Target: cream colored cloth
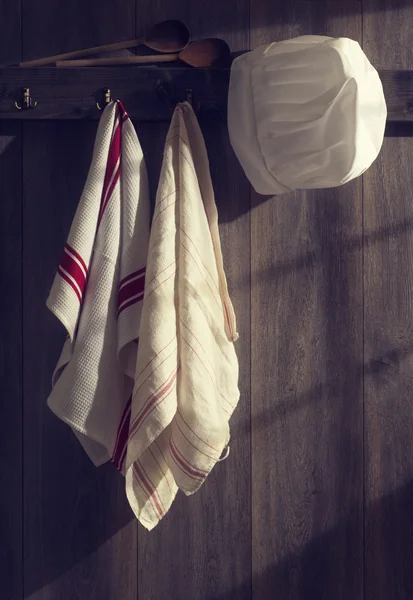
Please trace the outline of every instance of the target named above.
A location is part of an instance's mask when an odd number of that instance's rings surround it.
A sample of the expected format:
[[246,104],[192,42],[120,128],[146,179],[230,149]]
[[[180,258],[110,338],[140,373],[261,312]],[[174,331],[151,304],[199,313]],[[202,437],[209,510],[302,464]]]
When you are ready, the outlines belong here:
[[239,399],[238,382],[238,364],[233,343],[237,338],[235,318],[224,273],[218,229],[217,214],[205,145],[198,123],[190,105],[185,103],[176,108],[167,137],[151,232],[141,327],[126,460],[126,485],[128,499],[137,517],[146,528],[152,529],[167,512],[179,488],[187,494],[195,492],[201,485],[229,442],[229,419]]
[[111,459],[121,471],[125,460],[130,412],[130,402],[135,372],[139,329],[144,288],[145,269],[149,238],[149,198],[146,170],[141,148],[133,126],[120,102],[115,102],[106,107],[99,124],[92,162],[85,187],[77,209],[59,267],[46,305],[66,328],[68,336],[53,377],[53,388],[47,403],[57,416],[70,425],[96,466]]
[[335,38],[313,35],[307,35],[259,47],[236,58],[232,65],[228,101],[228,125],[231,142],[245,173],[257,192],[263,194],[281,194],[296,189],[330,188],[342,185],[365,172],[377,157],[383,142],[387,113],[386,103],[379,75],[357,42],[347,38]]

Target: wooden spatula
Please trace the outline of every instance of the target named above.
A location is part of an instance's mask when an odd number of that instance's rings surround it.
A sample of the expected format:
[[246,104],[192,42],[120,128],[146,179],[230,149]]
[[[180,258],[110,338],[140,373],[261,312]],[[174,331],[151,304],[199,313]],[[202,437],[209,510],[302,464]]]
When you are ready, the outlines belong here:
[[88,48],[20,63],[20,67],[36,67],[49,64],[53,64],[59,61],[96,54],[144,45],[153,50],[164,53],[180,52],[190,43],[190,33],[188,28],[182,21],[176,20],[167,20],[153,26],[145,37],[140,39],[136,39]]
[[100,66],[111,66],[168,62],[179,60],[191,66],[204,68],[211,67],[219,63],[223,64],[230,58],[230,49],[224,40],[216,38],[211,38],[197,41],[190,44],[179,53],[159,55],[143,56],[137,56],[75,60],[63,61],[57,61],[55,66],[66,68],[77,67]]

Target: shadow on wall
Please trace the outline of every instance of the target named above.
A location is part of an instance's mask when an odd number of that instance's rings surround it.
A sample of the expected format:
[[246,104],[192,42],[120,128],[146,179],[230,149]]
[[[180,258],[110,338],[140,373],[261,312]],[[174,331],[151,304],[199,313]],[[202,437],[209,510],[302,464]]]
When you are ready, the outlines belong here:
[[[232,222],[250,211],[252,206],[255,207],[268,201],[287,200],[285,201],[295,200],[297,193],[301,202],[306,191],[298,191],[278,196],[259,195],[252,189],[232,148],[228,134],[227,124],[210,114],[200,121],[208,153],[212,180],[215,191],[220,223]],[[412,137],[413,145],[413,122],[388,122],[385,134],[387,138],[401,137]],[[330,194],[334,195],[341,191],[345,194],[353,182],[337,188],[333,188],[329,190],[309,191],[303,199],[318,202]],[[152,164],[149,174],[153,182],[159,173],[162,150],[157,147],[158,163],[154,168]],[[383,231],[371,236],[370,244],[386,237],[391,231]],[[361,248],[362,242],[361,238],[349,240],[350,246],[356,246]],[[410,228],[410,224],[403,223],[399,225],[401,229]],[[306,265],[306,257],[300,257],[299,261]],[[252,204],[248,201],[249,190],[251,190]],[[336,198],[333,196],[327,200],[332,203]],[[158,136],[158,141],[163,138]]]
[[[365,598],[375,598],[375,600],[410,600],[413,596],[413,572],[411,568],[412,552],[413,512],[411,508],[413,501],[413,481],[403,487],[365,506]],[[246,600],[251,597],[263,600],[331,600],[341,596],[335,581],[329,581],[328,574],[331,566],[336,568],[335,552],[337,545],[352,539],[351,535],[360,515],[349,515],[348,519],[338,524],[335,528],[312,540],[299,551],[283,557],[259,574],[254,574],[252,582],[248,581],[237,589],[209,600]],[[353,567],[357,570],[358,594],[355,598],[363,598],[363,567],[361,559],[357,564],[355,559]],[[351,567],[354,548],[349,544],[346,550],[348,559],[342,569]],[[360,529],[360,545],[356,553],[361,558],[362,554],[363,534]],[[350,576],[354,578],[354,570]]]
[[22,450],[21,437],[22,410],[21,401],[22,390],[21,369],[21,309],[22,305],[21,274],[21,245],[19,241],[21,224],[20,182],[21,130],[20,124],[14,124],[0,120],[0,188],[1,192],[0,243],[0,274],[3,292],[0,297],[0,420],[5,425],[0,438],[0,578],[2,582],[0,596],[6,598],[10,595],[19,593],[20,581],[16,581],[21,563],[21,513],[22,509],[21,486],[21,454]]
[[[266,428],[271,427],[275,421],[291,413],[297,412],[309,406],[314,406],[318,403],[322,403],[326,398],[337,397],[341,379],[339,373],[336,378],[324,383],[319,382],[310,389],[297,395],[291,392],[280,396],[271,408],[259,413],[254,412],[254,429],[259,432]],[[371,360],[366,364],[361,364],[353,369],[350,378],[361,385],[363,380],[368,377],[381,377],[385,378],[389,375],[393,376],[395,371],[399,370],[401,362],[411,356],[413,352],[413,344],[407,347],[395,350],[391,350]],[[250,435],[250,421],[245,421],[238,424],[238,435]]]
[[[368,248],[390,239],[399,238],[403,236],[409,236],[413,230],[413,218],[409,218],[399,222],[362,236],[354,236],[344,237],[340,240],[341,244],[341,250],[335,247],[331,247],[327,240],[323,248],[317,247],[291,259],[276,262],[268,268],[254,273],[254,281],[265,281],[282,278],[289,275],[294,272],[308,269],[326,260],[333,260],[342,254],[346,254]],[[325,201],[321,197],[318,202]],[[335,200],[329,200],[330,204]],[[328,222],[325,216],[324,222]],[[248,285],[249,281],[244,282]]]
[[[43,333],[53,341],[47,348],[47,378],[41,378],[44,388],[35,389],[28,401],[44,408],[37,422],[24,425],[28,436],[32,425],[39,443],[32,473],[26,470],[25,525],[25,591],[27,597],[50,584],[53,596],[53,582],[66,575],[64,584],[76,586],[76,580],[83,578],[89,581],[100,576],[97,569],[110,570],[117,551],[112,549],[115,536],[122,536],[125,553],[118,560],[135,560],[133,546],[135,538],[134,518],[125,497],[124,482],[111,465],[96,469],[89,460],[70,430],[56,419],[46,407],[45,400],[49,387],[49,373],[58,355],[63,335],[59,325],[50,314]],[[366,507],[366,532],[368,536],[366,556],[366,586],[373,580],[376,588],[378,577],[385,595],[377,600],[410,600],[413,596],[413,574],[411,570],[413,517],[413,484],[409,484]],[[360,521],[360,507],[354,507],[353,514],[329,532],[317,536],[298,552],[281,557],[273,557],[273,565],[253,578],[254,597],[263,600],[271,597],[271,590],[276,589],[278,600],[330,600],[335,597],[334,590],[325,590],[326,575],[338,544],[342,544]],[[218,132],[211,123],[204,131],[211,160],[211,169],[216,189],[221,221],[232,221],[249,210],[249,204],[235,201],[247,184],[229,144],[226,129],[220,125]],[[153,135],[153,125],[146,125],[139,133],[145,152],[156,151],[157,161],[148,163],[152,191],[159,171],[166,128],[160,124],[160,135]],[[287,398],[279,404],[272,414],[258,415],[257,429],[284,413],[313,402],[335,383],[321,384],[292,402]],[[325,248],[315,258],[320,261],[333,254],[361,247],[362,240],[358,238],[333,242],[332,248],[319,232]],[[363,372],[372,374],[401,359],[394,350],[365,366],[360,365],[356,375],[361,379]],[[314,261],[314,254],[274,266],[274,272],[265,273],[265,277],[279,277],[289,271],[307,267],[310,259]],[[407,219],[396,229],[379,231],[366,238],[366,243],[375,243],[394,234],[401,236],[412,229],[413,223]],[[225,594],[204,600],[246,600],[251,597],[251,582],[247,577],[244,585]],[[36,299],[44,310],[44,294],[51,281],[48,272],[36,293]],[[334,284],[335,262],[330,258],[327,275],[330,285]],[[342,295],[340,289],[326,289],[326,300]],[[240,433],[249,436],[251,426],[247,421]],[[73,196],[73,204],[77,202],[83,181],[79,182],[79,188]],[[400,355],[411,354],[411,347],[400,350]],[[319,219],[319,226],[323,227],[331,219]],[[107,547],[96,560],[96,551]],[[349,565],[353,549],[349,546]],[[334,207],[326,215],[334,216]]]
[[[66,586],[73,586],[73,590],[88,589],[87,580],[93,590],[92,579],[100,577],[99,573],[112,571],[117,549],[123,545],[129,550],[127,555],[124,550],[120,558],[129,563],[135,560],[135,548],[136,531],[135,527],[124,530],[135,518],[126,499],[124,478],[117,473],[112,463],[96,469],[68,427],[59,421],[45,405],[45,427],[49,433],[43,443],[45,451],[55,454],[54,460],[47,461],[36,491],[32,490],[32,498],[25,493],[25,516],[26,526],[24,540],[24,586],[25,598],[47,586],[50,597],[63,593]],[[31,504],[41,506],[30,516]],[[99,561],[95,556],[99,549]]]
[[[410,0],[365,0],[361,2],[357,0],[349,0],[345,1],[335,0],[327,3],[319,1],[312,1],[306,2],[296,0],[291,2],[274,4],[274,12],[270,16],[266,10],[261,18],[258,10],[252,16],[253,24],[261,28],[271,30],[275,25],[296,26],[304,25],[305,31],[297,32],[298,35],[307,34],[331,35],[331,18],[356,15],[362,12],[366,15],[384,12],[394,12],[400,9],[412,6]],[[343,25],[343,36],[348,28],[348,23]]]
[[[314,0],[293,0],[289,2],[280,2],[269,4],[255,2],[251,1],[251,33],[254,34],[254,29],[259,28],[261,33],[267,30],[271,32],[275,27],[282,26],[286,32],[293,27],[298,29],[297,35],[310,33],[328,35],[331,24],[327,20],[336,17],[350,16],[354,14],[360,14],[363,8],[365,14],[371,14],[396,10],[411,6],[411,0],[365,0],[363,7],[360,0],[351,0],[344,2],[336,0],[327,3]],[[238,14],[234,15],[233,4],[230,2],[226,3],[227,9],[220,5],[219,21],[202,17],[202,11],[200,11],[198,20],[191,13],[191,30],[195,39],[201,35],[205,37],[217,37],[234,32],[238,34],[241,26],[245,23],[248,18],[245,14],[249,3],[240,1],[238,5]],[[163,11],[164,18],[173,18],[188,19],[188,5],[184,2],[179,5],[170,3],[168,7],[164,2]],[[149,23],[154,23],[159,14],[155,12],[156,18],[147,17]],[[267,8],[273,6],[272,12]],[[347,27],[344,23],[343,30]],[[282,35],[284,39],[288,35]],[[235,48],[239,50],[244,48]]]
[[[273,564],[262,572],[253,575],[252,584],[248,577],[242,585],[222,595],[196,600],[247,600],[254,598],[265,600],[275,597],[279,600],[330,600],[338,597],[334,583],[328,576],[329,571],[337,569],[336,551],[347,541],[345,569],[351,569],[351,578],[358,588],[362,590],[363,575],[361,561],[362,546],[361,507],[354,507],[347,519],[321,536],[316,536],[300,550],[279,558],[273,556]],[[365,581],[367,593],[366,598],[408,600],[413,597],[413,572],[411,568],[413,541],[412,537],[413,527],[413,483],[409,482],[403,487],[366,506],[365,513]],[[116,532],[116,527],[122,528],[128,520],[123,510],[111,511],[111,518],[99,521],[100,533],[91,527],[91,509],[93,498],[99,506],[100,493],[106,490],[100,485],[89,498],[88,510],[83,523],[79,521],[80,510],[78,505],[75,519],[73,513],[59,516],[62,522],[55,529],[51,528],[43,538],[44,552],[50,553],[48,571],[35,573],[26,585],[26,597],[50,583],[77,565],[76,574],[68,577],[67,582],[76,589],[76,579],[84,571],[88,578],[99,577],[99,572],[89,571],[88,558]],[[354,532],[358,526],[360,535],[359,545],[354,549]],[[253,563],[258,560],[259,549],[253,547]],[[62,536],[64,530],[71,532],[70,537]],[[88,527],[90,543],[83,527]],[[58,494],[54,494],[54,499],[58,499]],[[195,539],[187,543],[196,543]],[[176,600],[172,595],[169,600]],[[379,589],[382,595],[377,596]]]

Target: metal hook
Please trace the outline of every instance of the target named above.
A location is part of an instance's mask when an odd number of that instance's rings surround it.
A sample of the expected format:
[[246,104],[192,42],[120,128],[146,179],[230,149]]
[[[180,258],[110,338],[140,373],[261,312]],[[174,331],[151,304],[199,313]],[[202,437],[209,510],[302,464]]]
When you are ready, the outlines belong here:
[[194,94],[192,89],[187,87],[186,92],[186,102],[188,102],[196,114],[199,115],[202,107],[200,103],[198,102],[194,102]]
[[109,88],[105,89],[104,90],[104,104],[103,109],[98,102],[96,105],[99,110],[103,110],[111,101],[111,92]]
[[193,90],[189,88],[187,89],[186,90],[186,100],[192,107],[193,105]]
[[36,107],[38,103],[31,98],[30,94],[30,90],[28,87],[24,87],[26,88],[23,88],[23,96],[22,103],[20,106],[16,100],[15,105],[18,110],[27,110]]

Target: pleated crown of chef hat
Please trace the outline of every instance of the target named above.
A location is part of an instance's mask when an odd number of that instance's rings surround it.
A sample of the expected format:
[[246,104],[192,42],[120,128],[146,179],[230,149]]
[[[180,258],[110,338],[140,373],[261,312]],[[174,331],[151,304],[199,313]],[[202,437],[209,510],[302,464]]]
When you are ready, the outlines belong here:
[[240,56],[234,61],[231,71],[228,112],[228,123],[231,143],[246,174],[256,191],[262,194],[279,194],[295,189],[329,188],[339,186],[362,174],[377,157],[383,141],[387,110],[380,78],[357,42],[346,38],[334,38],[319,36],[304,36],[264,46]]

